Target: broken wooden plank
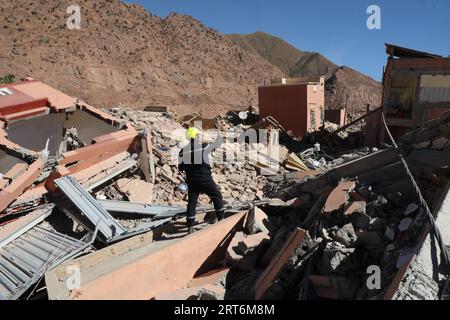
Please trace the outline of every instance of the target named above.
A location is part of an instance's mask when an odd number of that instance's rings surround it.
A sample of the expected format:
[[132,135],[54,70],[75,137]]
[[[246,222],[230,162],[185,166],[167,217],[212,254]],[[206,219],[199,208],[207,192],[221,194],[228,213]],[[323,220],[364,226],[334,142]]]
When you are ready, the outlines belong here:
[[266,292],[277,278],[280,273],[284,268],[288,260],[295,250],[302,242],[305,236],[306,232],[304,229],[296,228],[291,234],[281,250],[279,252],[272,260],[269,265],[264,271],[261,275],[256,282],[255,287],[255,299],[259,300],[263,298]]
[[309,171],[309,169],[305,164],[295,153],[290,153],[285,163],[286,168],[297,171]]
[[156,173],[154,159],[152,150],[153,150],[152,142],[151,137],[151,133],[146,128],[141,138],[142,151],[140,155],[140,165],[145,177],[146,182],[154,184],[156,177]]

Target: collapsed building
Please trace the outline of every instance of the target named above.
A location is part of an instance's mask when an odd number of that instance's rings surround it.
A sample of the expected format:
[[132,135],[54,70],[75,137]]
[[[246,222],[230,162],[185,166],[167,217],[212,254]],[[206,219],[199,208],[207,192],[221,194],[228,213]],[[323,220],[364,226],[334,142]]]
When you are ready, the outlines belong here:
[[[257,122],[252,111],[224,118],[209,119],[201,138],[211,143],[219,133],[230,138],[212,154],[212,173],[226,201],[226,219],[213,225],[202,222],[205,214],[214,210],[206,196],[199,199],[196,232],[188,236],[184,215],[187,195],[179,188],[184,179],[172,157],[186,142],[184,127],[205,119],[196,115],[182,118],[161,107],[140,111],[117,108],[101,111],[36,81],[29,80],[0,87],[1,144],[0,239],[0,299],[20,299],[85,300],[94,299],[218,300],[267,299],[385,299],[446,299],[449,293],[448,273],[449,216],[450,112],[441,112],[446,104],[432,104],[441,111],[426,121],[421,121],[400,138],[389,112],[377,108],[343,126],[326,122],[321,130],[316,127],[299,142],[290,128],[295,125],[261,113]],[[413,58],[401,64],[416,63],[418,52],[388,45],[393,56]],[[251,129],[267,131],[268,135],[255,141],[240,140],[239,135]],[[396,139],[379,144],[380,132],[390,133],[391,127]],[[364,137],[365,141],[349,139],[353,133]],[[271,151],[274,144],[278,146],[278,158]],[[418,59],[440,59],[423,55]]]
[[[438,117],[450,109],[450,58],[438,55],[405,48],[390,44],[386,44],[386,51],[389,56],[387,65],[384,72],[383,79],[383,84],[382,107],[387,119],[387,122],[394,137],[398,138],[409,130],[419,128],[425,122]],[[385,133],[382,129],[381,133],[382,139],[386,137]]]

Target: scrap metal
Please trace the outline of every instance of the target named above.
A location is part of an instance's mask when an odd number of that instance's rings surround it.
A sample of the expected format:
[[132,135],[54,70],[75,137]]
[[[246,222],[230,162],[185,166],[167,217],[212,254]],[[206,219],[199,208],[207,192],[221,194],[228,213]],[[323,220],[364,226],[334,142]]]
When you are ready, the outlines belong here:
[[17,299],[35,283],[40,279],[47,270],[50,270],[65,261],[76,257],[89,249],[93,241],[86,241],[73,238],[55,231],[47,229],[41,226],[36,226],[16,239],[1,248],[0,249],[0,294],[7,299]]
[[[109,214],[106,209],[80,185],[77,180],[70,176],[69,176],[55,180],[56,184],[79,210],[81,214],[85,219],[81,219],[68,209],[64,208],[62,209],[77,221],[93,232],[93,226],[98,226],[99,231],[103,238],[101,239],[108,243],[113,242],[148,231],[170,221],[170,218],[154,221],[140,225],[135,228],[128,230]],[[86,218],[90,223],[86,223]]]

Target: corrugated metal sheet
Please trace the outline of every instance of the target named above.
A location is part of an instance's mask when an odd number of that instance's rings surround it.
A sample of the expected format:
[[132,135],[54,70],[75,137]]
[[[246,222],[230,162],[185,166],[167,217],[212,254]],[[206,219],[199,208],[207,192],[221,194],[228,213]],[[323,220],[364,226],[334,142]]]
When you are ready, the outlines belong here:
[[143,215],[154,216],[156,217],[162,215],[166,217],[173,216],[177,214],[182,214],[186,212],[186,208],[169,206],[152,205],[148,205],[132,203],[124,201],[106,200],[97,200],[106,210],[110,212],[129,213]]
[[38,207],[34,210],[26,214],[24,217],[20,218],[3,228],[2,233],[6,231],[7,234],[2,237],[0,235],[0,249],[20,236],[40,223],[51,214],[53,209],[56,206],[53,204],[49,204]]
[[41,278],[46,271],[54,268],[63,262],[80,254],[89,248],[90,244],[70,237],[54,231],[48,230],[39,225],[35,227],[2,248],[0,250],[0,295],[8,299],[17,299],[35,283]]
[[437,103],[440,102],[450,102],[450,87],[422,87],[420,90],[420,101],[425,102]]
[[126,229],[116,221],[84,188],[80,185],[76,179],[70,176],[69,176],[55,180],[56,185],[59,187],[70,200],[91,223],[91,226],[86,226],[87,228],[99,225],[98,226],[99,232],[103,235],[106,240],[109,241],[115,237],[126,233]]
[[75,216],[75,214],[63,208],[63,210],[73,217],[76,220],[83,224],[88,230],[90,227],[92,232],[95,225],[96,227],[103,237],[101,238],[104,242],[109,243],[121,240],[138,234],[143,233],[158,227],[170,221],[170,217],[158,215],[157,220],[141,224],[132,229],[127,229],[111,216],[99,202],[94,198],[80,185],[76,179],[70,176],[68,176],[55,180],[55,183],[78,209],[85,218],[90,221],[90,226],[86,224]]

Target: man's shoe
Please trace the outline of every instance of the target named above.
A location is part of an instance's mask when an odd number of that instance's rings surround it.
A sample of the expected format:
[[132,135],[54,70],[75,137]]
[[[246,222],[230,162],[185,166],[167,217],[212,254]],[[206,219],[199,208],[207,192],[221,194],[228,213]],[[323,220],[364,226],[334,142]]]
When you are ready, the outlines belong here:
[[194,233],[195,231],[194,227],[193,226],[189,226],[188,229],[188,233],[189,235]]
[[213,219],[205,220],[206,223],[210,224],[214,224],[218,222],[218,219],[216,218],[211,218]]
[[217,218],[215,213],[213,212],[209,212],[205,215],[204,220],[204,222],[210,224],[215,224],[217,222]]

